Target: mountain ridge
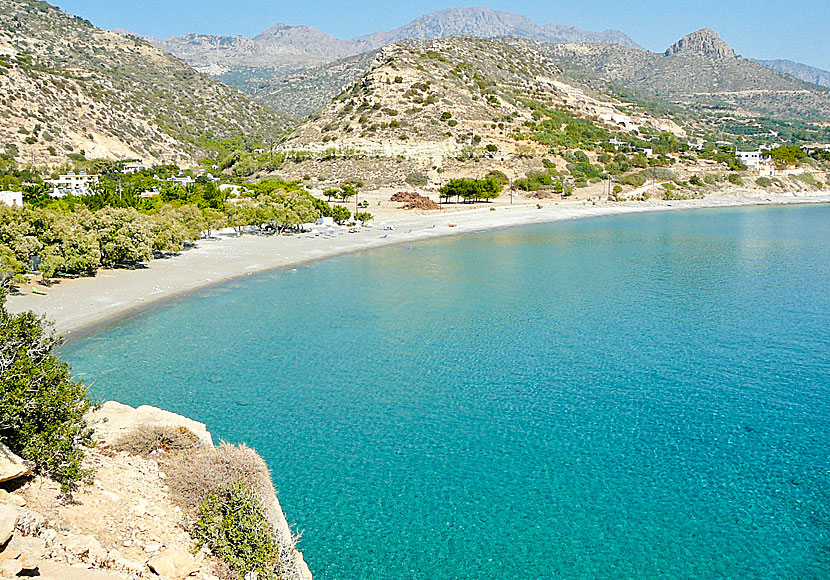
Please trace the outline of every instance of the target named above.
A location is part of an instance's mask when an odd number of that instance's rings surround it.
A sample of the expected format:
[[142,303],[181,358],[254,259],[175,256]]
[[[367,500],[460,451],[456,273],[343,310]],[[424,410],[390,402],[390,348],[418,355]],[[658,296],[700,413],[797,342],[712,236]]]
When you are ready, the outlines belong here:
[[[424,15],[394,30],[377,32],[347,40],[340,39],[310,26],[277,24],[251,38],[240,36],[219,36],[194,33],[171,37],[165,40],[145,37],[151,44],[183,59],[199,71],[216,76],[242,72],[244,77],[266,78],[294,72],[381,48],[386,45],[409,38],[436,39],[459,35],[486,38],[517,36],[552,42],[590,42],[619,43],[627,46],[638,47],[636,43],[618,29],[593,32],[576,27],[550,24],[539,25],[526,16],[493,10],[488,8],[452,8]],[[224,80],[234,83],[232,75]]]

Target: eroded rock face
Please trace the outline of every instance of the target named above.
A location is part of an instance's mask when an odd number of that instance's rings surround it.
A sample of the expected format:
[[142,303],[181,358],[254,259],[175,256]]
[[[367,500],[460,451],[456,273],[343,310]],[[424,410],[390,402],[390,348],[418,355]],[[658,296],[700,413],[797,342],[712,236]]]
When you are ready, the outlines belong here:
[[164,551],[149,559],[148,566],[152,571],[158,575],[171,580],[181,580],[189,576],[200,569],[200,565],[203,558],[202,552],[197,558],[193,556],[185,550],[177,549],[172,549]]
[[13,535],[18,521],[18,512],[15,507],[7,504],[0,504],[0,546],[5,545]]
[[690,34],[682,38],[666,51],[665,55],[669,56],[680,53],[689,52],[706,55],[716,58],[722,58],[735,57],[735,54],[731,47],[724,41],[718,35],[714,30],[706,28]]
[[213,447],[212,437],[204,424],[174,413],[146,405],[135,408],[113,401],[108,401],[98,410],[89,414],[90,422],[95,430],[95,437],[98,442],[110,445],[139,426],[178,427],[185,427],[196,435],[205,447]]
[[22,477],[31,473],[32,467],[19,457],[13,453],[4,445],[0,442],[0,482],[10,481]]

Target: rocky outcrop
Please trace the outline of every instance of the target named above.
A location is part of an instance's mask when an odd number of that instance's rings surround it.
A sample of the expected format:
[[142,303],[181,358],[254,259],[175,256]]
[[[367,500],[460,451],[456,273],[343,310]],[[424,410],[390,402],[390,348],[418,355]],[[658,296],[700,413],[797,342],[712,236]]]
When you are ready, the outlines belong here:
[[[45,580],[126,580],[149,579],[182,580],[217,580],[221,573],[216,560],[204,551],[192,552],[199,547],[184,528],[184,512],[173,500],[168,486],[169,478],[162,468],[165,451],[146,457],[114,451],[113,445],[128,433],[138,428],[157,427],[183,428],[197,436],[202,447],[212,447],[212,437],[202,424],[182,416],[149,406],[134,408],[111,401],[89,415],[98,445],[87,452],[86,465],[96,471],[92,485],[80,487],[68,502],[57,483],[43,477],[11,482],[17,491],[13,493],[0,489],[0,579],[20,575],[36,576]],[[269,478],[270,494],[262,502],[281,546],[280,557],[289,561],[287,580],[311,580],[311,575],[296,545]]]
[[0,483],[12,480],[27,475],[31,472],[32,467],[19,457],[13,453],[4,445],[0,442]]
[[213,445],[212,437],[204,424],[168,411],[145,405],[134,408],[124,404],[113,401],[107,401],[96,411],[89,414],[90,421],[94,426],[96,439],[99,443],[112,444],[139,426],[150,427],[184,427],[196,435],[202,444],[209,447]]
[[729,45],[719,37],[719,36],[713,29],[705,28],[689,34],[682,38],[669,48],[665,53],[666,56],[682,53],[693,53],[713,57],[718,59],[723,58],[735,57],[735,53]]

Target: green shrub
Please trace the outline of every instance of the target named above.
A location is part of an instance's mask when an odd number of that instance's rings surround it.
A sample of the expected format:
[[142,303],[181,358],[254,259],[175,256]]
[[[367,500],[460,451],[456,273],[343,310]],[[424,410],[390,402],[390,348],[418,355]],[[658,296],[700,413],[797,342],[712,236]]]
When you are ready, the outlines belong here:
[[354,218],[356,221],[360,221],[365,224],[372,221],[374,216],[368,212],[358,212],[354,214]]
[[415,186],[423,186],[428,184],[429,180],[428,175],[424,173],[419,171],[414,171],[407,175],[405,179],[406,183]]
[[492,170],[486,175],[485,179],[492,179],[496,181],[503,186],[508,185],[510,181],[506,174],[500,171],[496,170]]
[[84,445],[91,444],[91,431],[84,416],[91,406],[86,387],[82,383],[72,381],[68,364],[53,356],[52,351],[59,341],[43,319],[30,312],[14,315],[7,312],[4,306],[3,290],[0,289],[0,415],[0,441],[22,458],[33,463],[37,472],[51,477],[60,483],[64,491],[70,491],[91,478],[91,471],[82,467]]
[[276,571],[279,565],[278,547],[274,539],[273,531],[267,520],[257,497],[243,484],[237,482],[221,488],[201,504],[193,531],[194,538],[200,543],[204,543],[242,578],[250,572],[255,572],[259,579],[276,579]]
[[816,189],[822,189],[823,184],[817,180],[812,174],[808,173],[804,173],[802,174],[792,175],[791,178],[794,181],[800,182]]
[[739,175],[735,173],[730,173],[728,176],[728,181],[733,184],[738,185],[743,185],[743,180],[740,175]]
[[761,187],[767,188],[772,186],[773,184],[772,180],[770,178],[764,177],[758,177],[760,178],[756,179],[756,184]]

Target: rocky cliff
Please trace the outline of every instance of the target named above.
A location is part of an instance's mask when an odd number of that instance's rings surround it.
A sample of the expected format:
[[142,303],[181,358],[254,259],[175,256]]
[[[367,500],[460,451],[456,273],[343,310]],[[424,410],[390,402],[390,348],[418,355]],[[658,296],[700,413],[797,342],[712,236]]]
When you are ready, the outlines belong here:
[[[169,412],[145,406],[136,409],[109,401],[89,416],[95,430],[96,447],[87,452],[87,465],[95,469],[94,483],[77,491],[69,501],[56,483],[43,477],[25,478],[27,467],[0,448],[0,483],[0,513],[0,576],[36,575],[47,580],[131,580],[138,578],[159,578],[179,580],[189,576],[204,580],[216,580],[227,577],[228,571],[215,557],[195,544],[185,525],[188,510],[178,502],[170,452],[160,449],[145,457],[117,450],[121,441],[137,429],[172,428],[191,434],[203,449],[222,451],[222,447],[214,448],[211,435],[202,424]],[[310,580],[311,575],[300,552],[296,549],[291,531],[272,487],[269,496],[263,498],[263,508],[281,547],[282,577],[286,580]],[[251,449],[236,448],[256,466],[264,464]]]

